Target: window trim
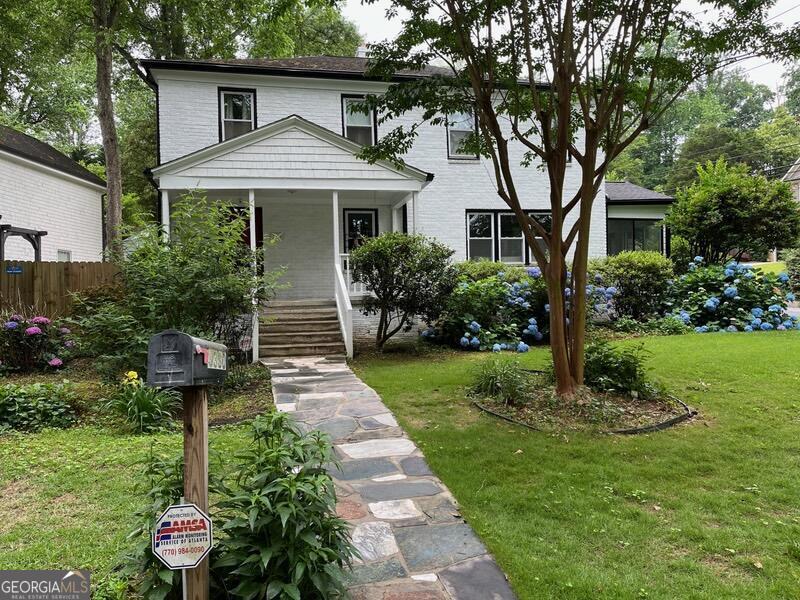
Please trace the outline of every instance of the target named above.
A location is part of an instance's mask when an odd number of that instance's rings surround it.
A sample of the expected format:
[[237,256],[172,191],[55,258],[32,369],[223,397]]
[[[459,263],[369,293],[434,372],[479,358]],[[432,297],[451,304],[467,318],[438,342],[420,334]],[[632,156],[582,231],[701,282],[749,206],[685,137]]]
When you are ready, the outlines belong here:
[[349,212],[362,213],[373,213],[374,233],[374,237],[380,236],[379,223],[379,209],[367,208],[347,207],[342,209],[342,253],[349,254],[350,252],[347,247],[348,237],[348,223],[347,216]]
[[[59,262],[72,262],[72,250],[66,249],[57,249],[56,254],[56,261]],[[63,253],[67,255],[66,261],[59,258],[59,253]]]
[[[364,94],[341,94],[340,103],[342,118],[342,136],[350,141],[346,134],[347,130],[347,117],[346,104],[348,99],[365,100],[367,96]],[[374,108],[371,112],[372,119],[371,134],[371,146],[376,143],[378,138],[377,117]]]
[[218,119],[218,136],[220,142],[226,141],[224,137],[224,123],[223,119],[224,113],[224,94],[229,93],[250,94],[252,99],[252,116],[251,121],[252,127],[251,131],[258,129],[257,114],[257,90],[254,88],[226,87],[221,86],[217,88]]
[[659,237],[659,248],[657,251],[663,255],[668,256],[665,252],[666,242],[666,229],[662,219],[652,218],[640,218],[618,217],[607,217],[606,230],[606,256],[613,256],[610,252],[610,238],[608,232],[608,221],[630,221],[632,226],[634,245],[635,247],[635,225],[636,221],[647,222],[654,224],[662,223],[659,227],[661,234]]
[[[450,140],[450,128],[449,115],[447,115],[445,119],[446,138],[447,150],[447,156],[448,160],[467,161],[477,161],[481,158],[478,153],[472,154],[457,154],[451,149]],[[478,125],[477,114],[472,110],[473,121],[474,119],[472,133],[477,135],[478,131]]]
[[[479,240],[490,240],[491,244],[491,261],[495,261],[497,254],[495,230],[496,218],[494,211],[490,210],[467,210],[465,215],[466,233],[466,252],[467,260],[476,260],[485,259],[485,257],[478,257],[477,259],[473,259],[470,253],[470,240],[474,239]],[[473,238],[470,234],[470,216],[484,214],[489,215],[490,219],[491,231],[490,237],[477,237]]]

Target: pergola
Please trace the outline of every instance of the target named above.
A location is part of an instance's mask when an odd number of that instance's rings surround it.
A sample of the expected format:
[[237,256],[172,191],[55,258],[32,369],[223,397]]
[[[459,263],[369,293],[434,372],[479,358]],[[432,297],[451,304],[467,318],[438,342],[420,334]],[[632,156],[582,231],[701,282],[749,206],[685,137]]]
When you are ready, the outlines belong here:
[[19,227],[15,227],[9,224],[2,224],[0,227],[0,262],[5,261],[5,245],[8,238],[14,236],[18,236],[28,241],[33,247],[35,256],[34,259],[37,263],[41,261],[41,238],[47,234],[47,231],[43,231],[24,228]]

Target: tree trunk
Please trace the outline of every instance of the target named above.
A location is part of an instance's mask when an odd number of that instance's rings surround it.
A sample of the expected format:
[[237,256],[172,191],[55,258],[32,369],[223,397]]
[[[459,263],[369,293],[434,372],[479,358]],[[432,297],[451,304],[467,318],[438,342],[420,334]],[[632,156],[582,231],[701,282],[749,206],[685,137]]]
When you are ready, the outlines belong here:
[[119,8],[116,0],[93,0],[93,6],[95,43],[97,110],[105,156],[107,189],[106,214],[106,250],[114,253],[119,251],[121,246],[120,229],[122,218],[121,198],[122,194],[122,174],[119,147],[114,115],[112,91],[113,49],[113,29],[117,20]]
[[548,299],[550,307],[549,315],[550,323],[550,344],[554,369],[556,392],[561,398],[568,398],[574,395],[577,385],[573,377],[570,366],[569,344],[569,329],[566,323],[564,296],[565,262],[559,257],[553,257],[548,264],[545,273],[547,284]]

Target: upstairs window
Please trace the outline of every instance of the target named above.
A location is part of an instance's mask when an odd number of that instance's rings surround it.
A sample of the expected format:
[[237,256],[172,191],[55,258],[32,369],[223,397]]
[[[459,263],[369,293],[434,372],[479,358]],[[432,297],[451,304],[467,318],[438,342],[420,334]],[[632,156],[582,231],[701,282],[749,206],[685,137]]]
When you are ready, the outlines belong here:
[[220,90],[220,137],[222,141],[244,134],[256,128],[255,105],[255,90],[240,90]]
[[476,132],[476,124],[474,115],[471,113],[456,113],[447,116],[448,148],[448,157],[459,159],[478,159],[477,155],[464,149],[463,144],[468,137]]
[[360,112],[359,107],[363,105],[364,100],[364,96],[343,96],[342,101],[343,123],[343,135],[350,140],[365,146],[373,145],[376,140],[376,136],[374,115],[371,109],[368,113]]

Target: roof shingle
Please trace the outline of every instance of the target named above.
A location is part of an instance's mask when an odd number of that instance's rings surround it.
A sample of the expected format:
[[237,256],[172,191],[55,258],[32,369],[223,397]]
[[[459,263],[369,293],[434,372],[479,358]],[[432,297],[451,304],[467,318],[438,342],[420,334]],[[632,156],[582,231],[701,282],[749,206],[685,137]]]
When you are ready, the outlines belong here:
[[14,129],[0,125],[0,151],[4,151],[21,157],[100,186],[105,186],[106,182],[70,158],[49,145]]
[[608,203],[630,203],[634,202],[649,203],[670,203],[674,201],[673,197],[624,181],[605,181],[605,192]]

